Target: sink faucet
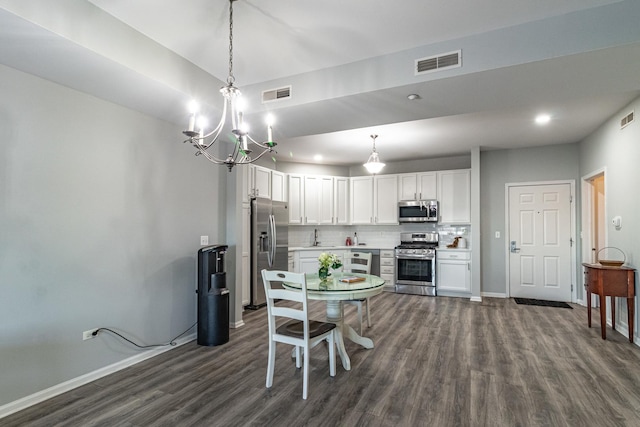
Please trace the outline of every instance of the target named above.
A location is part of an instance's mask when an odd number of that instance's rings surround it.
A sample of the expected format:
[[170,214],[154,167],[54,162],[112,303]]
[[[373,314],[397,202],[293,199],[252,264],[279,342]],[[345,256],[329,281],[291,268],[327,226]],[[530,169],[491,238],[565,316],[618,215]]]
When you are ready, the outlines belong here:
[[317,246],[321,243],[318,240],[318,230],[316,229],[314,229],[314,237],[313,246]]

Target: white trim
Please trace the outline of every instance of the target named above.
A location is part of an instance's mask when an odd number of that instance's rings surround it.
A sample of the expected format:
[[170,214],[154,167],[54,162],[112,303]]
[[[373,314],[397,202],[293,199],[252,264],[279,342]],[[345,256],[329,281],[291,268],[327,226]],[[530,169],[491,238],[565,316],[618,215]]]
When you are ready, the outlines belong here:
[[234,322],[230,322],[230,327],[236,329],[234,328],[239,328],[245,325],[244,321],[242,320]]
[[507,297],[510,297],[510,262],[509,239],[508,239],[510,227],[509,206],[509,189],[512,187],[569,184],[570,186],[570,195],[572,200],[570,208],[570,236],[573,240],[574,244],[570,247],[570,259],[571,283],[574,285],[571,294],[571,302],[577,302],[577,288],[578,288],[576,275],[577,267],[577,251],[576,226],[577,228],[576,216],[577,202],[576,204],[575,180],[557,180],[553,181],[543,181],[521,182],[505,183],[505,238],[505,267],[505,284]]
[[484,297],[493,298],[508,298],[507,294],[505,293],[487,292],[482,292],[482,294],[480,294]]
[[472,296],[470,299],[471,302],[482,302],[482,297],[480,296]]
[[128,358],[64,382],[53,386],[17,400],[4,405],[0,407],[0,419],[59,395],[131,366],[181,346],[196,339],[196,334],[194,333],[174,341],[177,345],[148,350]]

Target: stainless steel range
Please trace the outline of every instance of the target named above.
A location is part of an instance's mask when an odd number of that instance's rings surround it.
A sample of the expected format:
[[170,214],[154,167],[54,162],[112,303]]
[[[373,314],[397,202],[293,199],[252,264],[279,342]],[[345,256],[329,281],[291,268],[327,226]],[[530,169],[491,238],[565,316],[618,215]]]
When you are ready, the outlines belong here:
[[395,248],[396,268],[395,281],[397,293],[401,293],[421,295],[436,296],[436,248],[438,245],[439,235],[435,232],[401,233],[401,244]]

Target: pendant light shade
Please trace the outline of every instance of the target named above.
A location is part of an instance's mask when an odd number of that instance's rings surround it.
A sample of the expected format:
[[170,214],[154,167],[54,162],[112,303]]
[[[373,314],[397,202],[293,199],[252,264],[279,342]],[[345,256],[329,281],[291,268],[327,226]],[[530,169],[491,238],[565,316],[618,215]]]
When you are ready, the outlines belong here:
[[363,166],[367,169],[368,172],[372,174],[376,174],[380,172],[384,168],[385,164],[380,161],[379,156],[376,150],[375,141],[378,135],[370,135],[373,140],[373,149],[367,161]]

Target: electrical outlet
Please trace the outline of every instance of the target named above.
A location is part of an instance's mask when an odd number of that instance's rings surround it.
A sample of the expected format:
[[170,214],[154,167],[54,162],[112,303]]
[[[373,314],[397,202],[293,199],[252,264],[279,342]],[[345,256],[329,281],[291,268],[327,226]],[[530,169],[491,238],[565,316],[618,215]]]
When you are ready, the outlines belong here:
[[200,239],[201,239],[200,242],[201,245],[208,245],[209,243],[209,236],[201,236]]
[[95,335],[92,334],[96,331],[97,331],[97,328],[89,330],[83,332],[82,337],[83,340],[86,340],[95,338]]

